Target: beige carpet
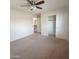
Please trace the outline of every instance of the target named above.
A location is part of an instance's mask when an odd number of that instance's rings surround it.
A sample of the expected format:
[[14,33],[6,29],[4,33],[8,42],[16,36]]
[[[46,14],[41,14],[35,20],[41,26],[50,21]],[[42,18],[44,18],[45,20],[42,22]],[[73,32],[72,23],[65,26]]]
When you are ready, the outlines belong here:
[[69,42],[65,40],[61,39],[51,38],[39,35],[40,34],[33,34],[35,35],[31,35],[27,37],[17,40],[13,42],[11,42],[10,47],[11,45],[10,50],[10,55],[11,55],[10,59],[69,59],[69,43],[68,45]]

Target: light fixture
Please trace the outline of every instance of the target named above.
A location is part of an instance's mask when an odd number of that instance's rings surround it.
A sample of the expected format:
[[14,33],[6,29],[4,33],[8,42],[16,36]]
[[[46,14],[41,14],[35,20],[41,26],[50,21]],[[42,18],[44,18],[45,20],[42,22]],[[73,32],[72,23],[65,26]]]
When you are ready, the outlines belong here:
[[35,6],[31,6],[30,10],[32,11],[32,10],[36,8]]
[[28,4],[24,5],[21,6],[23,7],[30,7],[30,10],[37,9],[35,8],[42,10],[42,7],[37,6],[40,5],[46,2],[43,0],[39,1],[33,0],[25,0],[30,4],[26,5]]

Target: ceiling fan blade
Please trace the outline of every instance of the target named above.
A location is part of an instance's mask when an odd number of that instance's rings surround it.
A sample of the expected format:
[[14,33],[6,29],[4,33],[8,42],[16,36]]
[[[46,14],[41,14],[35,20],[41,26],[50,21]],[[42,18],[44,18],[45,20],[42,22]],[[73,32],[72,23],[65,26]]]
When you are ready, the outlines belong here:
[[39,1],[41,2],[38,2],[34,5],[39,5],[44,3],[44,1]]
[[33,4],[30,0],[27,0],[32,6]]
[[35,8],[42,9],[42,7],[35,6],[37,7]]

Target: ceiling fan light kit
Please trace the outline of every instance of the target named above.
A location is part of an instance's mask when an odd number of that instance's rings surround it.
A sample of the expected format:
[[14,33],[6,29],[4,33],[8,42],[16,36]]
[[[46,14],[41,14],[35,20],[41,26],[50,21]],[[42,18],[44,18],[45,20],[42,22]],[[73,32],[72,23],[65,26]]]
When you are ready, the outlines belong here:
[[[29,6],[31,11],[34,9],[36,9],[36,8],[41,10],[43,8],[38,6],[39,5],[40,5],[46,2],[43,0],[38,2],[31,0],[25,0],[31,5]],[[29,5],[22,5],[24,6],[20,6],[23,7],[27,7]]]
[[31,6],[30,9],[31,11],[36,8],[35,6]]

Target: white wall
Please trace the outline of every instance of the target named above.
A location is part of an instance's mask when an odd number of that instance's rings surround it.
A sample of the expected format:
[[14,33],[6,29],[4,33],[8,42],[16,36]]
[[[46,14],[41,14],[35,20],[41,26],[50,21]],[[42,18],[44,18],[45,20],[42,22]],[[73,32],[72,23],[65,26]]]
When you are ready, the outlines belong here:
[[24,12],[19,10],[11,9],[11,22],[10,29],[11,33],[10,31],[11,37],[10,35],[11,39],[10,37],[11,41],[12,41],[22,38],[29,35],[33,33],[33,17],[35,16],[30,13]]
[[68,40],[69,36],[68,38],[69,34],[69,17],[68,13],[69,15],[68,8],[60,8],[62,9],[58,9],[53,11],[46,12],[41,14],[41,27],[42,35],[44,35],[48,36],[48,28],[47,30],[48,26],[48,16],[55,15],[56,15],[56,37]]

